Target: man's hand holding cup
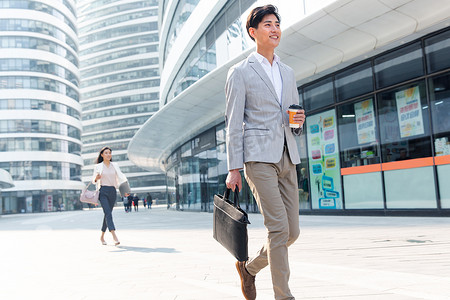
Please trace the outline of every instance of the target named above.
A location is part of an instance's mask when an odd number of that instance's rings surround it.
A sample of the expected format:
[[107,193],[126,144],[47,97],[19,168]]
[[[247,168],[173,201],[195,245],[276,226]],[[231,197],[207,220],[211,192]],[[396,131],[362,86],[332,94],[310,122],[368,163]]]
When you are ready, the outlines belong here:
[[288,112],[289,116],[289,127],[292,128],[300,128],[302,127],[306,117],[305,116],[305,110],[304,112],[302,105],[292,104],[293,105],[289,106]]

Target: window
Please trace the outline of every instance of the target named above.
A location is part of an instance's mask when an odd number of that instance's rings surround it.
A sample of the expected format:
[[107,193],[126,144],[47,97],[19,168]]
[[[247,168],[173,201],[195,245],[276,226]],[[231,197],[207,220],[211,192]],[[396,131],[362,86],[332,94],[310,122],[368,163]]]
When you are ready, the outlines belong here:
[[339,139],[340,143],[342,167],[353,167],[380,163],[379,153],[376,132],[376,118],[373,98],[348,104],[338,107],[338,117]]
[[357,66],[336,75],[335,80],[336,91],[336,95],[337,101],[341,101],[365,94],[373,91],[373,75],[371,66],[371,62],[367,62]]
[[333,96],[333,85],[332,78],[330,77],[311,85],[304,88],[304,99],[305,107],[306,111],[314,110],[334,103]]
[[430,103],[434,136],[435,156],[450,155],[450,117],[449,119],[450,111],[450,74],[446,74],[429,79]]
[[414,78],[423,75],[424,71],[422,57],[422,49],[419,41],[411,45],[402,48],[375,59],[375,72],[377,88],[381,88]]
[[450,67],[450,30],[445,32],[438,35],[425,40],[425,52],[427,60],[427,69],[428,73],[436,72]]
[[378,94],[379,119],[382,156],[382,161],[387,162],[426,157],[432,156],[431,150],[429,121],[428,114],[428,107],[426,99],[426,94],[425,83],[422,81]]

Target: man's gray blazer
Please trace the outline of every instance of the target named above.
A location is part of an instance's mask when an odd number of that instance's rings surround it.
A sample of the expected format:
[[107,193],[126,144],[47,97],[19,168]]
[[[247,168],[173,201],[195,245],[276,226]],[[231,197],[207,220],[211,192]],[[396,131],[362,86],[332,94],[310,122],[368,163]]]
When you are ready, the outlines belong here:
[[277,163],[281,160],[285,136],[292,164],[299,164],[300,160],[294,135],[289,127],[289,121],[287,111],[290,104],[299,104],[299,98],[293,70],[283,63],[279,64],[282,81],[282,105],[281,105],[272,83],[259,62],[254,56],[250,54],[248,58],[230,68],[225,89],[227,103],[225,115],[227,156],[228,160],[228,170],[243,168],[244,163],[254,161],[258,162]]

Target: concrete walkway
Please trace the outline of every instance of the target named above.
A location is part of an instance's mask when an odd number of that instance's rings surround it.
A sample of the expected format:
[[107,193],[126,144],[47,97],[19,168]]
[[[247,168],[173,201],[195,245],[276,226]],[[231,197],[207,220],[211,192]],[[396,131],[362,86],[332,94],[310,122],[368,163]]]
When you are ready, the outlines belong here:
[[[113,246],[111,235],[107,235],[108,246],[102,246],[98,238],[103,215],[101,210],[0,216],[0,299],[84,299],[101,300],[106,299],[189,300],[243,299],[233,257],[212,238],[212,214],[208,213],[168,211],[162,207],[146,210],[142,206],[139,212],[126,213],[120,208],[115,209],[114,218],[121,243],[118,247]],[[319,216],[301,216],[301,237],[290,249],[291,288],[297,299],[357,300],[362,299],[428,299],[433,300],[450,299],[450,218]],[[253,254],[265,241],[265,231],[260,214],[251,214],[249,230],[249,251]],[[264,269],[257,277],[258,299],[273,299],[269,269]]]

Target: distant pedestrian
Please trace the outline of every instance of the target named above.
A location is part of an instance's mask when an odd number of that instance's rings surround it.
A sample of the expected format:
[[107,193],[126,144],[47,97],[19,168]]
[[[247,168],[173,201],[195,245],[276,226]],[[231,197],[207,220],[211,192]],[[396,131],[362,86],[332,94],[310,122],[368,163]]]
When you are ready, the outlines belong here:
[[138,205],[139,199],[137,195],[138,194],[134,194],[133,201],[134,210],[137,211],[138,211]]
[[125,196],[123,198],[123,203],[124,209],[127,214],[128,211],[128,198],[129,197]]
[[130,193],[127,198],[128,198],[127,205],[127,211],[130,212],[132,211],[133,197]]
[[148,192],[146,197],[147,207],[149,209],[151,209],[152,203],[153,199],[152,201],[152,197],[150,193]]
[[192,198],[191,200],[192,196],[192,192],[189,192],[187,196],[188,208],[190,208],[191,202]]
[[112,235],[116,246],[120,244],[115,232],[116,229],[112,217],[112,213],[116,200],[116,189],[121,184],[127,181],[126,176],[121,172],[119,167],[116,163],[112,162],[112,150],[108,147],[103,147],[99,153],[97,160],[97,163],[94,168],[94,172],[92,182],[96,184],[100,191],[99,199],[104,213],[103,224],[101,230],[102,231],[100,239],[103,245],[107,245],[104,239],[104,235],[107,228],[108,228]]

